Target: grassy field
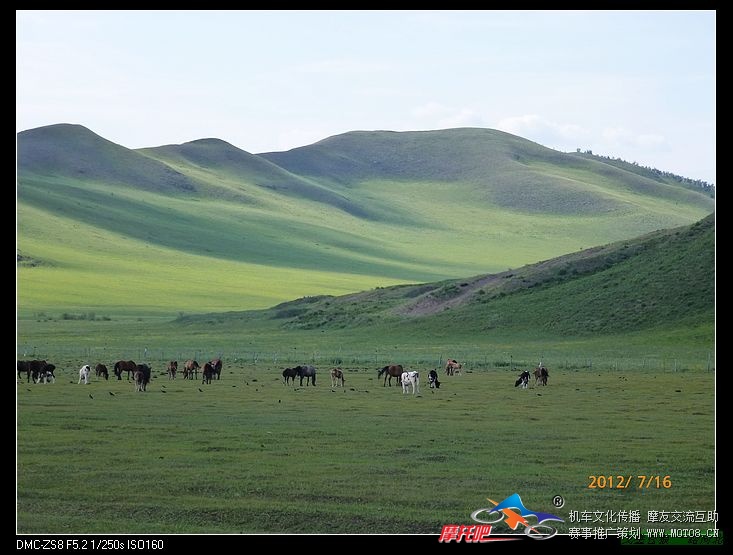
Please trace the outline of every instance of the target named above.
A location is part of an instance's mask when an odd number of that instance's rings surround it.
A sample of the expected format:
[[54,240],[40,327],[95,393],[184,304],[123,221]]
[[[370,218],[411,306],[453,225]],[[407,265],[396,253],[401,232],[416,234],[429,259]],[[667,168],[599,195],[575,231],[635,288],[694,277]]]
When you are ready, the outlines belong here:
[[[17,389],[18,424],[17,531],[21,533],[439,533],[443,524],[470,523],[470,513],[487,505],[486,497],[499,501],[516,491],[530,509],[556,514],[565,520],[559,531],[569,529],[569,511],[640,510],[644,520],[647,511],[714,510],[714,377],[712,372],[564,370],[551,367],[548,387],[514,389],[515,372],[508,368],[470,369],[461,376],[443,377],[440,389],[429,390],[424,366],[420,395],[403,395],[400,389],[383,387],[373,366],[345,365],[346,388],[331,388],[326,365],[320,366],[316,387],[283,385],[280,372],[283,365],[226,360],[221,380],[206,386],[197,381],[169,380],[162,373],[164,361],[152,360],[155,376],[145,393],[136,393],[126,380],[77,385],[76,360],[55,360],[63,370],[55,384],[18,384]],[[633,486],[627,489],[589,489],[591,475],[633,476]],[[670,476],[671,488],[638,488],[638,475]],[[554,510],[551,501],[556,494],[565,497],[564,509]]]

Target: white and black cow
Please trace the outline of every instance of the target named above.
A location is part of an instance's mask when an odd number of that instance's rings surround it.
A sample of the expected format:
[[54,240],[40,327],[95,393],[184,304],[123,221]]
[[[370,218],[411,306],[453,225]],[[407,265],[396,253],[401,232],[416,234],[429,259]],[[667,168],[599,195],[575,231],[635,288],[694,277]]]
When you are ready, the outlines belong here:
[[521,388],[526,389],[528,386],[530,375],[529,371],[523,371],[519,376],[515,383],[515,387],[521,386]]
[[431,389],[438,388],[440,387],[440,383],[438,379],[438,375],[437,371],[434,369],[429,372],[429,384]]

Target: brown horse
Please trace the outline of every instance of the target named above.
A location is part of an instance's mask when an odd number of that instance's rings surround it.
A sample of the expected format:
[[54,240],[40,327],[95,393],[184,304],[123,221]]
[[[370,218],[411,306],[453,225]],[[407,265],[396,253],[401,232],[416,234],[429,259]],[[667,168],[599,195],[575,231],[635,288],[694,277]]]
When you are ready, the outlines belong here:
[[198,370],[201,367],[197,361],[189,359],[184,364],[183,379],[192,379],[197,378]]
[[538,366],[534,371],[535,385],[540,385],[547,386],[547,379],[549,375],[547,368],[543,366]]
[[339,384],[342,388],[345,382],[344,373],[341,368],[334,368],[330,371],[332,383],[332,387],[337,387]]
[[446,363],[445,370],[446,375],[461,374],[462,364],[458,362],[454,359],[448,359]]
[[122,380],[121,379],[122,372],[126,371],[127,373],[128,381],[130,378],[130,373],[136,371],[137,367],[136,363],[130,360],[126,361],[121,360],[116,362],[114,366],[114,373],[118,380]]
[[170,361],[168,365],[168,376],[170,380],[175,379],[177,371],[178,366],[178,362],[176,361]]
[[378,370],[378,379],[383,374],[385,375],[383,387],[387,385],[387,381],[389,378],[389,384],[391,387],[391,381],[392,377],[397,378],[397,385],[401,385],[401,377],[404,370],[402,365],[392,365],[388,365]]

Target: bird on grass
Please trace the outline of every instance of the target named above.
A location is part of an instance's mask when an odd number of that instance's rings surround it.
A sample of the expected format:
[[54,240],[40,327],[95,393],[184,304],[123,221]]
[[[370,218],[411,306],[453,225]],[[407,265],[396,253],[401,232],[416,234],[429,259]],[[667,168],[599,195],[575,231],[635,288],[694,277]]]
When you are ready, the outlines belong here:
[[201,388],[197,389],[201,392],[203,392],[203,390]]
[[111,396],[115,396],[115,395],[114,393],[110,391],[109,394]]
[[89,398],[92,399],[93,399],[93,398],[92,394],[89,394]]

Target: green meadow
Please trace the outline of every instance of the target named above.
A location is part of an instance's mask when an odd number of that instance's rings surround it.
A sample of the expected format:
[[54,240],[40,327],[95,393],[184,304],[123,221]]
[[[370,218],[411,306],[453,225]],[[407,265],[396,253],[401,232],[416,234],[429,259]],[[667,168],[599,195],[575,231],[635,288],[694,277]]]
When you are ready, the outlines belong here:
[[[419,395],[403,394],[399,387],[384,387],[374,367],[345,365],[345,387],[331,387],[327,365],[319,366],[316,386],[283,385],[280,365],[225,361],[221,380],[208,385],[163,376],[163,361],[153,360],[154,377],[146,392],[137,393],[127,379],[104,381],[94,377],[89,385],[80,385],[73,365],[63,360],[56,384],[18,384],[17,531],[26,533],[440,533],[443,524],[471,524],[471,512],[518,492],[528,508],[559,515],[558,531],[568,533],[570,511],[639,510],[646,521],[647,511],[714,510],[714,374],[710,372],[564,370],[551,368],[548,385],[522,390],[513,386],[517,373],[509,368],[465,369],[462,376],[440,376],[441,388],[430,390],[424,370]],[[633,477],[629,488],[591,488],[593,475]],[[669,487],[640,486],[640,475],[668,477]],[[556,510],[550,502],[555,495],[563,495],[566,506]]]

